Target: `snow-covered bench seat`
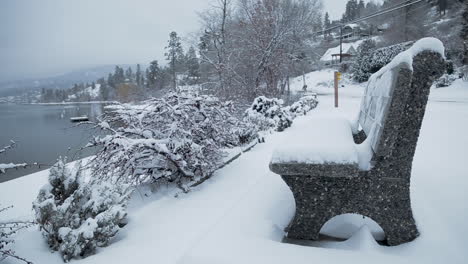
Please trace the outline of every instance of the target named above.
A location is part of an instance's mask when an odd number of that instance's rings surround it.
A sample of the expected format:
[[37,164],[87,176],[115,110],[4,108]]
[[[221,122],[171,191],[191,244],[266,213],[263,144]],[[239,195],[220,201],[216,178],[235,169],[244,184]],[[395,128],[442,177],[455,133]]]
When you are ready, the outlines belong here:
[[282,145],[277,147],[273,153],[271,163],[275,168],[275,172],[282,175],[288,174],[295,175],[307,175],[311,169],[324,169],[328,172],[327,176],[331,177],[335,176],[338,177],[343,176],[342,172],[353,170],[353,175],[357,175],[358,162],[359,158],[353,137],[351,124],[346,118],[318,118],[303,117],[295,119],[295,125],[285,132],[287,139]]
[[444,47],[438,39],[426,38],[418,41],[408,50],[400,54],[390,63],[370,77],[361,105],[358,121],[354,125],[344,120],[318,120],[309,124],[295,123],[287,136],[288,140],[275,150],[270,165],[271,170],[280,175],[293,192],[296,205],[296,213],[286,231],[288,238],[317,240],[321,227],[330,219],[335,216],[348,213],[355,213],[369,217],[378,223],[385,231],[387,245],[397,245],[415,239],[419,234],[412,214],[410,196],[410,179],[412,162],[428,98],[430,87],[435,79],[441,76],[444,70]]

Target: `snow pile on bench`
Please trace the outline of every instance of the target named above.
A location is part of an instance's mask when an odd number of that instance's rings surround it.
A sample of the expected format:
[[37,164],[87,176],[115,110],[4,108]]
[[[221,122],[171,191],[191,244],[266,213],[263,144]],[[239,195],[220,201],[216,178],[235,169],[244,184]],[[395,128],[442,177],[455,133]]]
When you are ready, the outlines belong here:
[[332,163],[339,164],[358,164],[358,157],[351,131],[351,127],[349,121],[345,119],[337,118],[326,119],[324,118],[298,118],[295,124],[285,134],[287,141],[283,142],[273,153],[272,159],[272,163],[295,163],[318,164],[328,164]]

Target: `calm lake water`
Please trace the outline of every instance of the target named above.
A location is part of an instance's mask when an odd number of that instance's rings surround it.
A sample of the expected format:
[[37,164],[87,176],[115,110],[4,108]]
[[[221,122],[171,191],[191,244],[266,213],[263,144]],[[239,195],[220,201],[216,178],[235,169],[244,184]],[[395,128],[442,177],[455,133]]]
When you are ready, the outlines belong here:
[[[14,148],[0,155],[0,163],[32,163],[47,164],[52,165],[59,156],[67,156],[69,161],[79,159],[93,154],[95,150],[77,151],[87,143],[92,136],[99,132],[94,130],[88,125],[84,125],[76,126],[76,123],[71,123],[69,118],[73,117],[87,115],[92,122],[103,113],[103,104],[97,104],[49,105],[30,105],[0,104],[0,149],[9,144],[10,140],[14,140],[17,144]],[[33,166],[24,169],[10,170],[5,174],[0,174],[0,182],[5,181],[48,168]]]

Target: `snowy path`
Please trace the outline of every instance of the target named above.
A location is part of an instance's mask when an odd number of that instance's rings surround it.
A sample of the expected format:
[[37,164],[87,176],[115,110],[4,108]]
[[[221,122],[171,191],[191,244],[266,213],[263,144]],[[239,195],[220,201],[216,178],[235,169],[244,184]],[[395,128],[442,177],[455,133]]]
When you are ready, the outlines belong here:
[[[262,175],[262,182],[266,184],[253,192],[226,217],[225,221],[213,231],[189,254],[185,256],[183,263],[309,263],[319,260],[328,263],[339,263],[345,261],[353,263],[441,263],[447,260],[451,263],[466,263],[466,255],[464,241],[468,233],[468,226],[465,222],[468,210],[468,196],[465,191],[468,186],[466,176],[468,171],[464,163],[468,153],[466,149],[468,145],[468,104],[458,107],[441,103],[429,103],[425,120],[414,164],[412,190],[414,212],[422,235],[415,242],[395,247],[384,247],[376,245],[367,232],[360,233],[346,242],[315,243],[316,247],[303,247],[281,243],[282,229],[291,216],[293,204],[292,195],[285,190],[284,185],[278,177],[265,170]],[[358,108],[359,100],[346,98],[340,112],[350,118],[352,110]],[[330,109],[325,104],[331,104],[332,97],[321,98],[321,106],[311,116]],[[275,145],[277,139],[273,137],[267,144]],[[329,250],[322,247],[353,250]],[[227,244],[221,247],[219,243]]]
[[[284,263],[465,263],[468,255],[464,241],[468,235],[468,203],[468,186],[466,158],[468,154],[468,104],[458,103],[444,103],[431,100],[428,106],[413,166],[412,183],[412,197],[415,217],[422,234],[415,242],[395,247],[383,247],[376,244],[367,230],[363,229],[346,242],[329,242],[315,243],[313,247],[281,243],[284,228],[294,213],[294,201],[291,193],[278,175],[271,173],[267,167],[274,147],[287,135],[287,131],[269,136],[266,143],[259,145],[216,173],[214,177],[190,193],[175,198],[170,194],[135,200],[130,211],[130,222],[119,234],[115,242],[107,248],[100,249],[98,254],[75,262],[83,263]],[[17,205],[10,213],[16,216],[31,215],[31,202],[46,179],[46,173],[42,172],[8,182],[0,184],[0,201],[5,204]],[[18,235],[15,250],[21,255],[37,263],[63,263],[57,253],[50,253],[39,232],[33,228]],[[319,107],[309,115],[341,115],[352,119],[359,108],[361,88],[354,87],[349,90],[344,90],[339,112],[332,108],[332,95],[321,96]]]

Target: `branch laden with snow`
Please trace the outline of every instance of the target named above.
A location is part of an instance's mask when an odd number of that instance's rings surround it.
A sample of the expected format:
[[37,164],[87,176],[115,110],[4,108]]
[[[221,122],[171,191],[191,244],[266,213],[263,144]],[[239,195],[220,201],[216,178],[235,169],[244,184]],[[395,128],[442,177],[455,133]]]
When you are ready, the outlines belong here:
[[113,106],[113,110],[104,114],[97,126],[109,132],[107,136],[97,137],[88,145],[102,147],[91,164],[95,174],[101,177],[134,184],[149,183],[173,183],[184,191],[188,191],[191,186],[210,176],[221,164],[226,153],[223,149],[230,148],[247,143],[256,138],[256,131],[250,126],[234,117],[231,103],[224,103],[211,96],[200,96],[188,93],[170,93],[160,98],[146,101],[141,105],[133,105],[125,104]]
[[[17,220],[5,220],[1,219],[0,222],[0,262],[8,258],[14,258],[22,261],[26,263],[33,263],[19,256],[11,249],[9,247],[15,240],[11,237],[15,234],[20,230],[29,227],[33,225],[32,222]],[[4,208],[0,207],[0,214],[11,208],[12,206]]]
[[[23,168],[27,166],[27,164],[25,163],[18,164],[10,163],[5,164],[1,163],[0,164],[0,174],[5,173],[6,173],[6,171],[10,169]],[[6,146],[0,149],[0,154],[6,153],[7,151],[13,149],[16,144],[16,142],[12,140],[11,140],[9,145]]]

